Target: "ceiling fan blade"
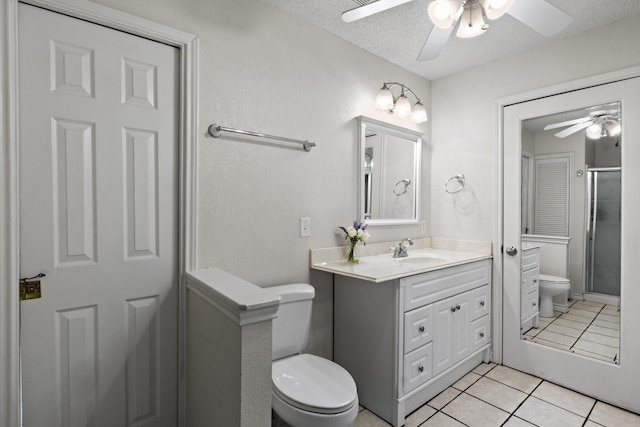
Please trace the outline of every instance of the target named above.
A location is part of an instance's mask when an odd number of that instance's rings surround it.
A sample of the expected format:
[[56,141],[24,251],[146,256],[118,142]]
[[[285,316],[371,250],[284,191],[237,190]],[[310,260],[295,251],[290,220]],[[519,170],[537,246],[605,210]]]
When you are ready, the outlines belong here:
[[454,28],[453,24],[450,28],[444,29],[434,26],[431,31],[420,52],[416,60],[421,62],[433,60],[439,56],[443,48]]
[[545,37],[551,36],[561,31],[569,25],[573,18],[567,13],[552,5],[545,0],[516,0],[507,12],[509,14]]
[[594,123],[593,119],[585,122],[579,123],[568,128],[562,131],[555,134],[556,137],[560,138],[564,138],[585,128],[586,128]]
[[344,12],[341,16],[343,21],[349,23],[395,7],[413,0],[377,0]]
[[544,126],[544,130],[556,129],[556,128],[568,126],[584,122],[585,121],[589,120],[591,119],[587,117],[584,117],[580,118],[567,121],[551,124]]

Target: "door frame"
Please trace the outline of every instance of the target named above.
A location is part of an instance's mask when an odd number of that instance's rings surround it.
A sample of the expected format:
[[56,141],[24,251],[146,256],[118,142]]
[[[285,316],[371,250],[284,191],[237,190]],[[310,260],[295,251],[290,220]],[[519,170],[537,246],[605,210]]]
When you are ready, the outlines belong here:
[[178,306],[178,425],[185,425],[186,391],[186,320],[185,273],[195,270],[196,260],[196,218],[197,172],[198,38],[194,35],[178,30],[86,0],[7,0],[0,3],[0,106],[0,426],[14,426],[20,424],[20,305],[18,292],[20,240],[19,230],[18,95],[18,34],[18,3],[29,4],[175,47],[180,51],[179,80],[179,189],[178,226],[179,234],[178,271],[179,275]]
[[504,119],[504,109],[509,106],[551,96],[637,77],[640,77],[640,65],[615,71],[584,78],[497,99],[493,102],[494,112],[494,203],[495,217],[493,243],[494,252],[493,265],[493,323],[492,327],[493,339],[492,361],[501,365],[503,359],[503,305],[504,301],[503,266],[503,258],[504,232],[503,228],[504,188]]

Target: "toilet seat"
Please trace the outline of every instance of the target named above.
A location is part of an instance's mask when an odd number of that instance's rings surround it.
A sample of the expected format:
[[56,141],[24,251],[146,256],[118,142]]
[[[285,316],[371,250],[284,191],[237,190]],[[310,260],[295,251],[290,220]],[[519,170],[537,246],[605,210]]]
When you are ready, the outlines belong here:
[[290,405],[305,411],[323,414],[335,414],[346,411],[357,402],[357,390],[354,380],[345,369],[331,361],[311,354],[300,354],[274,361],[272,365],[272,388],[275,394]]
[[544,274],[539,274],[538,278],[540,283],[541,282],[560,284],[568,283],[571,281],[567,278],[550,275]]

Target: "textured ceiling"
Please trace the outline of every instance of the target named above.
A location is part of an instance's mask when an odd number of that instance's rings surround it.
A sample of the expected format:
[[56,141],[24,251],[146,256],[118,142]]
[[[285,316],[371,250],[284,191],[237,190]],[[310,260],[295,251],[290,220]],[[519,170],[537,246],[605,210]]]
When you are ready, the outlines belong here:
[[471,39],[460,39],[452,35],[447,42],[439,58],[428,62],[417,62],[416,58],[433,26],[429,19],[426,11],[431,0],[415,0],[352,23],[344,23],[340,17],[341,13],[359,5],[353,0],[261,0],[311,24],[321,28],[374,54],[428,79],[432,80],[524,51],[544,45],[553,41],[586,32],[594,28],[615,22],[632,15],[640,15],[640,0],[546,0],[574,17],[573,21],[565,30],[554,36],[545,38],[508,14],[495,21],[487,21],[491,27],[481,36]]

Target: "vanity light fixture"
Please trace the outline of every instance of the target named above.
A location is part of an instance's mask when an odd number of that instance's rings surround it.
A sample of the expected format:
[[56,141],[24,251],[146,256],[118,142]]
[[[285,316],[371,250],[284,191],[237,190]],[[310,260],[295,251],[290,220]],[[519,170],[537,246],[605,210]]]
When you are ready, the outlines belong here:
[[506,13],[515,0],[433,0],[428,7],[428,14],[432,22],[438,27],[444,29],[450,28],[459,19],[459,23],[456,36],[462,38],[469,38],[478,36],[484,33],[488,29],[489,25],[485,23],[484,17],[493,20],[498,19]]
[[[378,92],[376,99],[376,108],[392,112],[400,117],[407,117],[411,116],[412,120],[416,123],[422,123],[428,120],[426,109],[417,96],[409,87],[397,82],[385,82],[382,87]],[[396,86],[402,88],[400,93],[396,98],[392,93],[391,89]],[[415,104],[411,107],[411,101],[407,98],[407,94],[411,94],[416,100]]]

